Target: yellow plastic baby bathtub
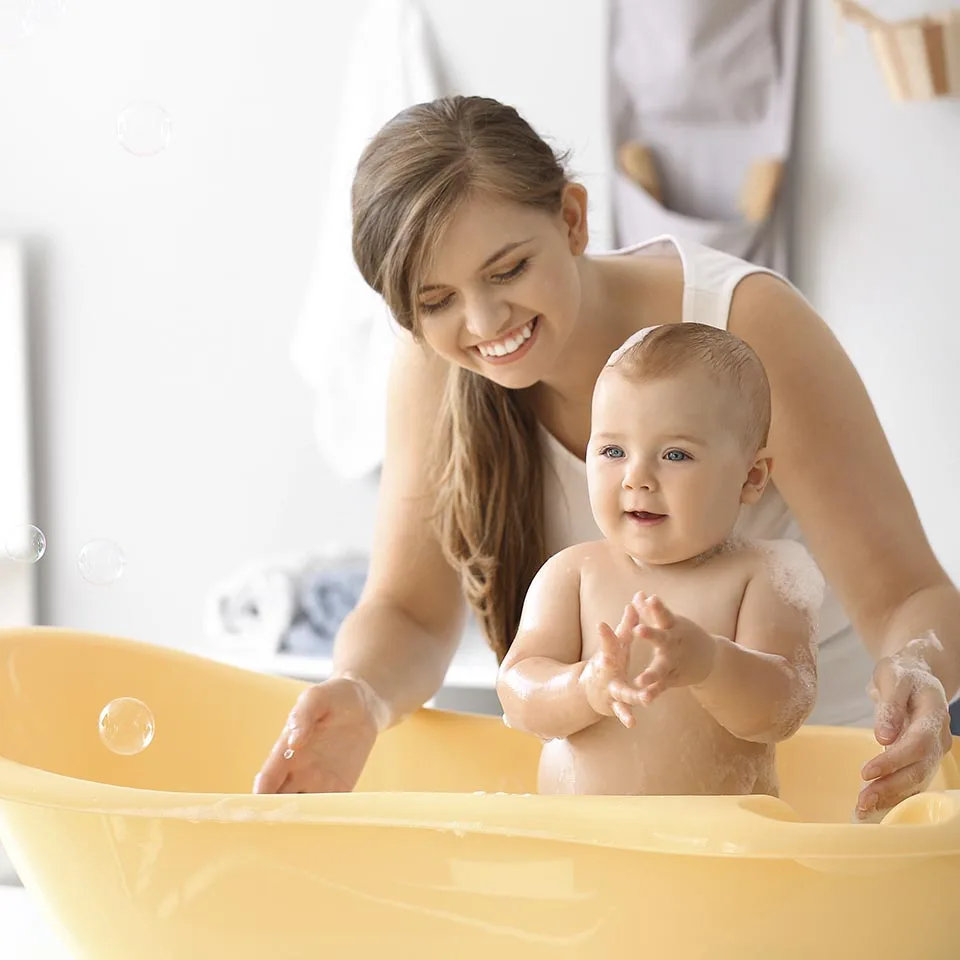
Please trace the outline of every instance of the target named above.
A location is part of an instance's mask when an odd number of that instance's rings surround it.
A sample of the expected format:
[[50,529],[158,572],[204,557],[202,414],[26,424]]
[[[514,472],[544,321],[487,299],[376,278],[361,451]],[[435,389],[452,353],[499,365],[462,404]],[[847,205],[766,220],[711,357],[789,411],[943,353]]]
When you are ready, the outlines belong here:
[[[960,750],[956,745],[929,792],[902,803],[879,825],[850,824],[861,765],[876,749],[869,731],[807,727],[778,751],[783,800],[766,797],[538,797],[533,792],[539,743],[489,718],[423,710],[380,738],[358,790],[350,795],[252,796],[247,791],[301,684],[130,641],[54,629],[0,630],[0,836],[26,885],[42,900],[73,956],[93,960],[189,960],[193,958],[378,958],[672,958],[956,958],[960,953],[956,903],[960,887]],[[154,742],[138,756],[117,756],[99,742],[98,719],[102,706],[117,697],[137,697],[151,707],[157,724]]]

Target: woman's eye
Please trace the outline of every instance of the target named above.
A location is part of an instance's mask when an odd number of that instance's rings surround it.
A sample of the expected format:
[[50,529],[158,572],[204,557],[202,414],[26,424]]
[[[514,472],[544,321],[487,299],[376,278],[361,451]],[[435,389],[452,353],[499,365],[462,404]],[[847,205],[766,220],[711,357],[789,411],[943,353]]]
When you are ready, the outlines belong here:
[[601,449],[600,454],[603,457],[610,459],[622,459],[625,455],[623,449],[617,446],[610,445]]
[[453,294],[449,294],[440,301],[429,303],[420,303],[418,308],[427,313],[432,313],[443,309],[448,305],[452,298]]
[[493,275],[493,279],[497,282],[506,282],[513,279],[523,273],[527,267],[529,262],[529,257],[519,261],[517,265],[507,272]]
[[664,459],[676,462],[690,459],[689,455],[683,451],[676,449],[668,450],[664,455]]

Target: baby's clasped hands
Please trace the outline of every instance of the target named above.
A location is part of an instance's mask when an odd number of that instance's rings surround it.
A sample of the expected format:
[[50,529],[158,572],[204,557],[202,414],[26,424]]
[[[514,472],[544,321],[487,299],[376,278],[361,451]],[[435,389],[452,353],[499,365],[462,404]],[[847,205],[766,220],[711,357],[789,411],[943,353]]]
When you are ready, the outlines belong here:
[[[580,682],[590,706],[602,716],[616,716],[625,727],[632,728],[636,722],[631,710],[632,705],[647,705],[668,688],[702,683],[709,675],[714,662],[716,648],[715,639],[695,623],[685,618],[674,615],[658,597],[638,592],[626,607],[620,622],[614,631],[605,621],[598,625],[600,647],[588,661],[580,677]],[[652,661],[632,682],[628,678],[630,652],[634,641],[646,639],[656,649]]]
[[654,646],[655,652],[651,664],[633,680],[633,686],[639,693],[639,703],[648,704],[667,688],[701,684],[711,674],[716,656],[716,640],[697,624],[686,618],[674,615],[659,597],[638,592],[631,602],[642,622],[633,632]]

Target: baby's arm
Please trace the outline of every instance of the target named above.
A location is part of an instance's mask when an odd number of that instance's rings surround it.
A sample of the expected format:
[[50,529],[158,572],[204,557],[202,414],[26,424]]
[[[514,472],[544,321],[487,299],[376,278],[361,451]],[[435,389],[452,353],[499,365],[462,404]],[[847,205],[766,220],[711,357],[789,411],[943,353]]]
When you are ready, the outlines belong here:
[[537,735],[544,739],[565,738],[600,720],[601,716],[589,704],[581,678],[587,664],[581,660],[582,648],[580,605],[580,567],[576,548],[568,548],[548,560],[534,578],[525,598],[518,632],[500,668],[497,689],[508,725]]
[[801,544],[791,541],[779,541],[761,548],[761,562],[747,586],[741,603],[734,641],[716,636],[716,654],[712,671],[703,682],[690,688],[697,698],[722,726],[745,741],[773,743],[793,735],[812,710],[816,693],[815,629],[824,587],[822,574]]

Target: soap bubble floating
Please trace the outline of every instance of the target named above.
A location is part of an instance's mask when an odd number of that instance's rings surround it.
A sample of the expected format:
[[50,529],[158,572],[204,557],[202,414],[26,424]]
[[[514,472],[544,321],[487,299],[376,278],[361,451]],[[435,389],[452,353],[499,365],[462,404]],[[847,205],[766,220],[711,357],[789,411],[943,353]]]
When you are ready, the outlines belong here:
[[45,537],[41,530],[33,525],[27,524],[15,527],[9,530],[5,538],[4,546],[6,554],[10,559],[23,563],[36,563],[44,554],[46,547]]
[[120,113],[117,122],[117,132],[120,143],[131,154],[142,157],[156,155],[165,149],[169,142],[171,131],[171,120],[164,108],[155,102],[139,101],[128,104]]
[[104,707],[99,716],[99,735],[105,746],[114,753],[126,756],[136,755],[146,749],[154,738],[155,724],[153,714],[146,704],[136,698],[122,697],[113,700]]
[[126,562],[126,558],[121,548],[114,542],[104,539],[97,539],[87,543],[81,548],[78,558],[78,567],[84,579],[95,585],[107,585],[116,581],[122,576]]

